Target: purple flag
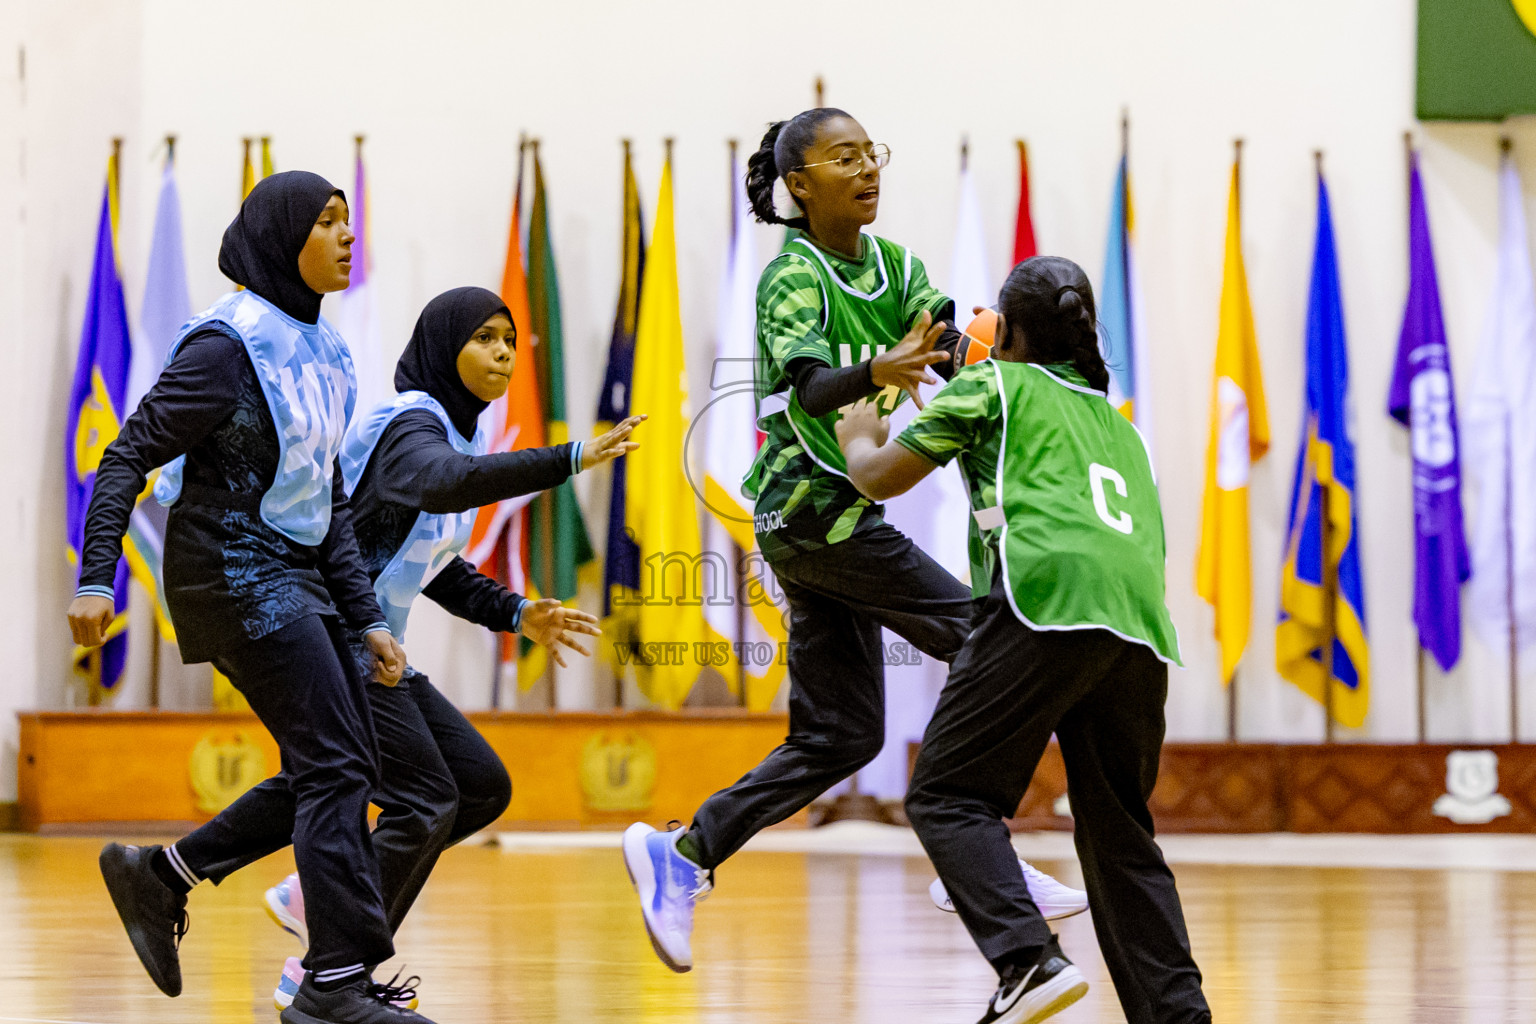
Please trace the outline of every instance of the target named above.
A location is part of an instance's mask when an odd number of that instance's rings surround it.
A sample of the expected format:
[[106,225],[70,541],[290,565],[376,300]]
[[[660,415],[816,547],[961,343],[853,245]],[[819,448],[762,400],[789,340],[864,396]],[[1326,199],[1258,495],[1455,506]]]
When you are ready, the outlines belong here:
[[[105,448],[117,437],[123,418],[131,358],[131,342],[115,249],[118,167],[115,154],[108,162],[108,176],[101,203],[92,273],[66,420],[65,456],[66,536],[70,560],[78,565],[86,515],[98,466]],[[128,562],[119,559],[114,582],[116,617],[107,630],[108,641],[99,660],[101,687],[110,688],[120,680],[126,655]]]
[[1460,585],[1471,576],[1463,523],[1458,432],[1449,353],[1445,337],[1436,272],[1417,153],[1412,154],[1410,193],[1410,283],[1388,404],[1389,415],[1410,428],[1413,466],[1416,547],[1414,616],[1421,646],[1431,652],[1443,670],[1450,670],[1459,659],[1461,647]]

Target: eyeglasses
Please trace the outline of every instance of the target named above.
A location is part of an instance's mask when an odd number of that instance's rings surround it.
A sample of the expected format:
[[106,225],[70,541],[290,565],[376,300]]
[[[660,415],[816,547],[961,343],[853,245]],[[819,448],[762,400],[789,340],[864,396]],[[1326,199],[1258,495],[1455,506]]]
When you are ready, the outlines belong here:
[[801,165],[801,170],[816,166],[833,165],[842,176],[852,177],[862,172],[866,161],[871,162],[877,171],[888,165],[891,155],[889,147],[884,144],[877,144],[865,152],[845,151],[836,159]]

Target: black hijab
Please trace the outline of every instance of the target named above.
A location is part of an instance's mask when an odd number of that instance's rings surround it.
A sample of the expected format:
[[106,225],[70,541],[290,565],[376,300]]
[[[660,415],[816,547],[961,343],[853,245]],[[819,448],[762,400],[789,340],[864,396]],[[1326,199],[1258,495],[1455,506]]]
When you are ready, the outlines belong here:
[[459,354],[478,328],[498,312],[512,319],[507,306],[497,294],[484,288],[471,286],[452,289],[432,299],[420,314],[412,335],[397,365],[394,380],[397,392],[417,390],[426,392],[442,404],[460,435],[467,439],[474,437],[477,417],[489,404],[474,396],[463,383],[456,364]]
[[271,175],[258,182],[241,205],[240,211],[224,233],[218,260],[219,270],[298,321],[314,324],[318,320],[322,296],[305,285],[296,263],[314,225],[332,195],[346,196],[320,175],[304,171],[288,171]]

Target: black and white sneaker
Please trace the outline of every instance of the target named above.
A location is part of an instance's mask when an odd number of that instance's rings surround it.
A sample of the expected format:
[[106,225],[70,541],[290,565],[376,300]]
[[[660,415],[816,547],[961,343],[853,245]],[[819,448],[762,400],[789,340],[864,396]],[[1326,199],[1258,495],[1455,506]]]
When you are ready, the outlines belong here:
[[99,866],[111,898],[140,961],[158,988],[167,996],[176,997],[183,991],[179,961],[179,945],[188,928],[187,897],[168,888],[154,872],[150,861],[161,849],[159,845],[140,847],[111,843],[102,849],[99,859]]
[[1078,968],[1065,957],[1053,935],[1037,963],[1029,969],[1011,968],[1000,979],[999,987],[978,1024],[1039,1024],[1081,999],[1087,992],[1089,987]]
[[414,985],[418,979],[409,979],[405,985],[374,983],[366,973],[361,973],[351,982],[329,991],[321,991],[315,986],[312,975],[307,975],[295,994],[292,1003],[279,1014],[280,1024],[433,1024],[429,1019],[405,1007],[415,996]]

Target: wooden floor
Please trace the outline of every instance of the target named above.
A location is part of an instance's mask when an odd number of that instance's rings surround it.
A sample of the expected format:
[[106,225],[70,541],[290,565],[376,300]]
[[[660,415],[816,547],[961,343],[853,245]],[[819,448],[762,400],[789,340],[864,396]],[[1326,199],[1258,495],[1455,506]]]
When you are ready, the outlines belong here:
[[[936,912],[925,895],[930,869],[921,857],[744,851],[718,874],[718,889],[699,909],[693,974],[674,976],[653,957],[615,849],[518,852],[480,845],[449,852],[398,941],[400,960],[424,977],[421,1010],[442,1024],[517,1022],[607,1022],[967,1024],[978,1017],[995,981],[955,917]],[[1177,868],[1194,946],[1217,1022],[1272,1024],[1502,1024],[1536,1022],[1536,873],[1186,865]],[[0,835],[0,1021],[105,1024],[217,1024],[275,1020],[269,996],[284,957],[297,952],[297,943],[270,923],[261,909],[261,891],[290,870],[282,855],[193,896],[191,931],[182,947],[186,994],[173,1001],[158,995],[139,967],[105,894],[95,864],[100,840]],[[1064,1024],[1123,1021],[1086,916],[1061,923],[1062,946],[1083,968],[1093,987],[1086,999],[1057,1018]],[[1040,865],[1075,881],[1077,866],[1068,860]]]

